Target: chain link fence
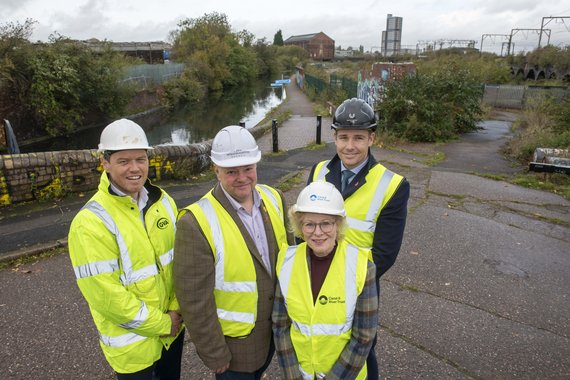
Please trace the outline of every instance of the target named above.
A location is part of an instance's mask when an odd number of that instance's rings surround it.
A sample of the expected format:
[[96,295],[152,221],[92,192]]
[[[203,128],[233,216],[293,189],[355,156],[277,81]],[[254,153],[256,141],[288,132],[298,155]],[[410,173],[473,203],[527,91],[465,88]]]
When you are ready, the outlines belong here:
[[335,74],[331,74],[328,82],[322,79],[305,73],[304,78],[305,86],[309,88],[318,95],[326,92],[331,95],[339,90],[343,92],[343,98],[349,98],[356,97],[357,93],[357,81],[344,77],[339,76]]
[[168,63],[170,64],[158,64],[154,65],[148,64],[134,65],[127,68],[125,72],[124,77],[121,82],[125,84],[133,85],[139,90],[145,89],[149,86],[162,84],[174,77],[179,77],[183,72],[185,68],[185,64]]

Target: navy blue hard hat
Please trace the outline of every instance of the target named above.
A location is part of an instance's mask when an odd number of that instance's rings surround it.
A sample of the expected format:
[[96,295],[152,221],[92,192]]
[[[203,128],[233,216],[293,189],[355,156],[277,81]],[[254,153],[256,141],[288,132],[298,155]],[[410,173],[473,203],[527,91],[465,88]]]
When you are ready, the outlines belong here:
[[337,129],[371,129],[373,132],[376,128],[376,116],[371,106],[361,99],[354,98],[346,100],[337,108],[333,118],[333,122],[330,128]]

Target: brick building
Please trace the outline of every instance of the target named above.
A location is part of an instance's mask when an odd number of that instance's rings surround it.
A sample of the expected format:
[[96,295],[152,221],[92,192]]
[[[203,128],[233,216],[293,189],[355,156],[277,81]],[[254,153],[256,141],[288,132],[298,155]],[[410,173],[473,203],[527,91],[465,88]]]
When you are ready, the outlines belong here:
[[310,57],[315,60],[331,60],[334,58],[335,48],[334,40],[322,32],[317,33],[292,36],[284,41],[284,45],[295,45],[301,47],[308,52]]

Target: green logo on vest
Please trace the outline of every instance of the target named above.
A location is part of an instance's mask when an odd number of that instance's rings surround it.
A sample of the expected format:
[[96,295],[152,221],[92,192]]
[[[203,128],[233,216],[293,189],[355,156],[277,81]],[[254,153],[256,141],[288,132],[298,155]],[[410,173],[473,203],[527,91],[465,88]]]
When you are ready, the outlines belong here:
[[160,229],[166,229],[168,227],[169,223],[168,219],[166,218],[162,218],[158,220],[156,226]]
[[321,305],[326,305],[328,303],[328,299],[325,295],[321,295],[323,296],[320,296],[318,300]]

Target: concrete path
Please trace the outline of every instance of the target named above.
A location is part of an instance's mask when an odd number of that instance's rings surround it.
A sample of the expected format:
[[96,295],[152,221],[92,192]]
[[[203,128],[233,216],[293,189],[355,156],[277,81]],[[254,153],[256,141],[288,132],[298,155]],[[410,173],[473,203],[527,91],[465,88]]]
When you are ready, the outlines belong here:
[[[316,132],[317,119],[313,107],[306,94],[299,89],[293,82],[285,88],[287,98],[282,107],[282,111],[291,111],[291,116],[278,130],[278,149],[286,151],[302,148],[314,143],[317,139]],[[332,123],[332,118],[325,115],[321,115],[321,143],[329,143],[333,141],[330,126]],[[271,131],[268,131],[266,134],[257,140],[259,147],[263,153],[271,153],[273,149],[273,141]],[[292,79],[292,82],[296,81],[294,75]]]
[[[463,167],[455,166],[457,158],[447,159],[433,168],[424,163],[438,147],[426,144],[403,146],[398,150],[373,149],[373,154],[389,168],[406,176],[412,188],[407,227],[402,249],[396,264],[381,280],[381,323],[377,348],[383,379],[570,379],[570,202],[554,194],[532,190],[484,178],[473,173],[504,173],[515,169],[484,141],[490,127],[441,148],[449,156],[463,159]],[[77,288],[68,257],[63,255],[0,270],[0,374],[8,379],[109,379],[113,374],[102,357],[88,309]],[[39,236],[45,243],[66,235],[67,222],[87,199],[57,201],[40,207],[30,205],[0,210],[1,249],[5,242]],[[259,166],[259,182],[277,185],[293,173],[301,173],[305,181],[311,164],[334,155],[334,146],[330,144],[315,150],[295,149],[265,156]],[[180,206],[193,202],[212,186],[212,182],[165,184]],[[183,379],[208,379],[212,377],[195,354],[192,344],[187,336]],[[280,128],[280,138],[309,128],[292,118]],[[291,205],[303,185],[302,181],[284,194]],[[263,379],[279,379],[275,360]],[[486,157],[488,168],[476,160]],[[330,131],[323,120],[323,136]],[[291,105],[294,91],[288,90]]]

